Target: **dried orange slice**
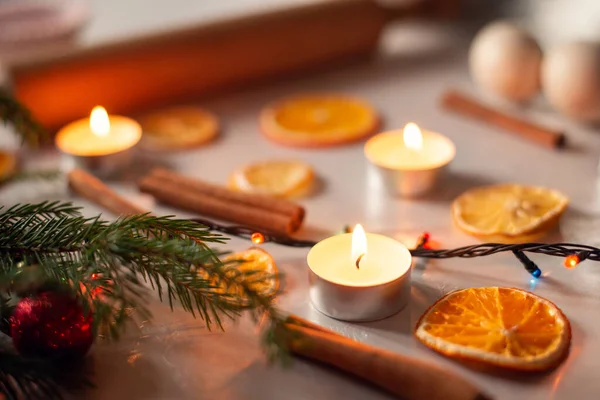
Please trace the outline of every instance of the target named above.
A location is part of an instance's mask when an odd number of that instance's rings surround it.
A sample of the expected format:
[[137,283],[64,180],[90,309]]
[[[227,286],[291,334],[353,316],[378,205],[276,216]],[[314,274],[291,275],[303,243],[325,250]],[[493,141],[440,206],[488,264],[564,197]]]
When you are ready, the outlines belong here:
[[230,185],[233,189],[245,192],[266,194],[278,197],[300,197],[309,194],[314,178],[314,173],[311,167],[304,163],[296,161],[273,160],[259,162],[245,166],[234,171],[229,180]]
[[430,307],[420,319],[416,327],[415,336],[425,345],[449,357],[477,362],[487,365],[520,370],[542,371],[556,367],[567,355],[570,347],[571,333],[569,321],[559,308],[549,301],[523,290],[511,288],[484,287],[460,290],[447,294]]
[[514,184],[506,184],[480,187],[466,191],[452,202],[452,216],[457,226],[465,232],[483,239],[511,243],[529,240],[542,236],[555,226],[568,204],[568,198],[557,191],[541,187],[526,186]]
[[149,114],[141,118],[140,123],[143,129],[143,135],[140,145],[148,149],[157,150],[172,150],[185,149],[202,145],[209,142],[217,136],[219,129],[219,123],[217,117],[211,113],[199,107],[181,106],[177,107],[172,107]]
[[17,159],[15,155],[10,152],[0,151],[0,182],[8,179],[16,172],[17,164]]
[[293,97],[278,101],[264,108],[260,116],[261,129],[266,137],[281,144],[300,147],[320,147],[337,145],[360,140],[374,133],[379,125],[379,118],[375,110],[368,104],[362,100],[342,95],[328,94],[308,94]]
[[[233,261],[238,261],[240,262],[230,267],[232,272],[235,270],[247,273],[245,282],[254,290],[261,295],[268,297],[274,296],[277,292],[279,287],[278,270],[274,261],[271,255],[265,251],[259,248],[251,248],[244,251],[234,253],[221,260],[225,263]],[[244,298],[239,288],[235,285],[231,285],[225,290],[233,296],[230,302],[239,306],[246,306],[250,305],[249,299]]]

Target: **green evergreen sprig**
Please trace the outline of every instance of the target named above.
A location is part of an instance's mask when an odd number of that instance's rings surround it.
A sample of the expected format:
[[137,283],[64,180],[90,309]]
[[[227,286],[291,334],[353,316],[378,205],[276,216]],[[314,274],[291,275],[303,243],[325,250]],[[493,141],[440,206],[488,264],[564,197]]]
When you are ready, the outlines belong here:
[[[105,222],[98,217],[86,218],[79,214],[80,209],[68,203],[46,202],[38,204],[17,205],[0,211],[0,295],[11,298],[20,295],[33,293],[51,282],[69,287],[82,301],[85,311],[93,315],[94,327],[101,337],[117,338],[134,310],[144,318],[150,315],[143,299],[147,294],[145,282],[157,291],[161,299],[173,306],[177,302],[186,310],[201,318],[208,328],[222,327],[223,318],[235,318],[244,310],[249,310],[257,323],[265,316],[270,326],[266,334],[268,350],[277,352],[281,347],[272,341],[274,329],[282,324],[282,320],[272,303],[272,299],[256,291],[254,285],[276,277],[257,271],[245,271],[235,268],[238,261],[222,262],[219,257],[222,253],[215,252],[207,244],[223,244],[228,239],[197,223],[168,216],[135,215],[121,218],[113,222]],[[0,386],[2,383],[2,371],[0,367]]]
[[0,119],[6,124],[13,124],[16,133],[21,137],[23,143],[27,143],[34,146],[47,139],[48,134],[45,128],[33,117],[28,109],[14,96],[5,88],[0,88]]

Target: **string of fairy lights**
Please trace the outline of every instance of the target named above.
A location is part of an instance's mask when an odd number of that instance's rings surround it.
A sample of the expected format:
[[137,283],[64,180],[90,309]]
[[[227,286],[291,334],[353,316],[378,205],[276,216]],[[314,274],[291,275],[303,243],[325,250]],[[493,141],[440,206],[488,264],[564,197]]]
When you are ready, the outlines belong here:
[[[542,270],[525,253],[541,254],[564,258],[563,265],[569,269],[575,268],[583,260],[600,261],[600,248],[586,245],[567,243],[525,243],[513,244],[485,243],[451,249],[436,249],[431,246],[430,235],[424,232],[417,241],[417,246],[410,250],[412,256],[418,258],[436,259],[459,258],[471,258],[482,257],[500,253],[511,252],[520,262],[526,271],[536,279],[542,277]],[[228,235],[252,241],[254,244],[273,243],[290,247],[309,248],[315,245],[315,241],[301,240],[260,232],[248,227],[232,225],[222,225],[209,220],[196,218],[192,220],[208,228],[208,229]],[[346,232],[350,231],[346,227]]]

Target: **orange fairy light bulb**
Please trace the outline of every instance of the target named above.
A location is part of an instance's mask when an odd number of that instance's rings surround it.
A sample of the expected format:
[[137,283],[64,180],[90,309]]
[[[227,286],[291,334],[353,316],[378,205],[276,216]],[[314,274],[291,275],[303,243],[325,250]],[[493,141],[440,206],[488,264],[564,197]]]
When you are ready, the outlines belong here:
[[565,256],[564,262],[564,266],[569,269],[575,268],[579,263],[580,262],[580,258],[577,255],[573,254],[566,257]]
[[251,236],[251,241],[255,244],[263,244],[265,239],[263,234],[259,232],[254,232]]

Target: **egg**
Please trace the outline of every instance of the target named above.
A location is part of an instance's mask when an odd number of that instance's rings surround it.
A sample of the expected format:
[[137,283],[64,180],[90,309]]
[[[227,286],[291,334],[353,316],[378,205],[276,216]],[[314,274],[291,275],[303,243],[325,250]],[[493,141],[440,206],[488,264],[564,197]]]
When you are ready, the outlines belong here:
[[536,40],[526,31],[508,22],[494,22],[483,28],[475,37],[470,47],[469,58],[470,71],[473,79],[480,88],[508,100],[518,102],[524,102],[531,99],[540,92],[540,71],[542,59],[542,51]]
[[543,91],[548,101],[552,106],[565,115],[584,122],[600,122],[600,45],[594,43],[574,42],[563,45],[551,50],[544,59],[542,66],[542,83]]

